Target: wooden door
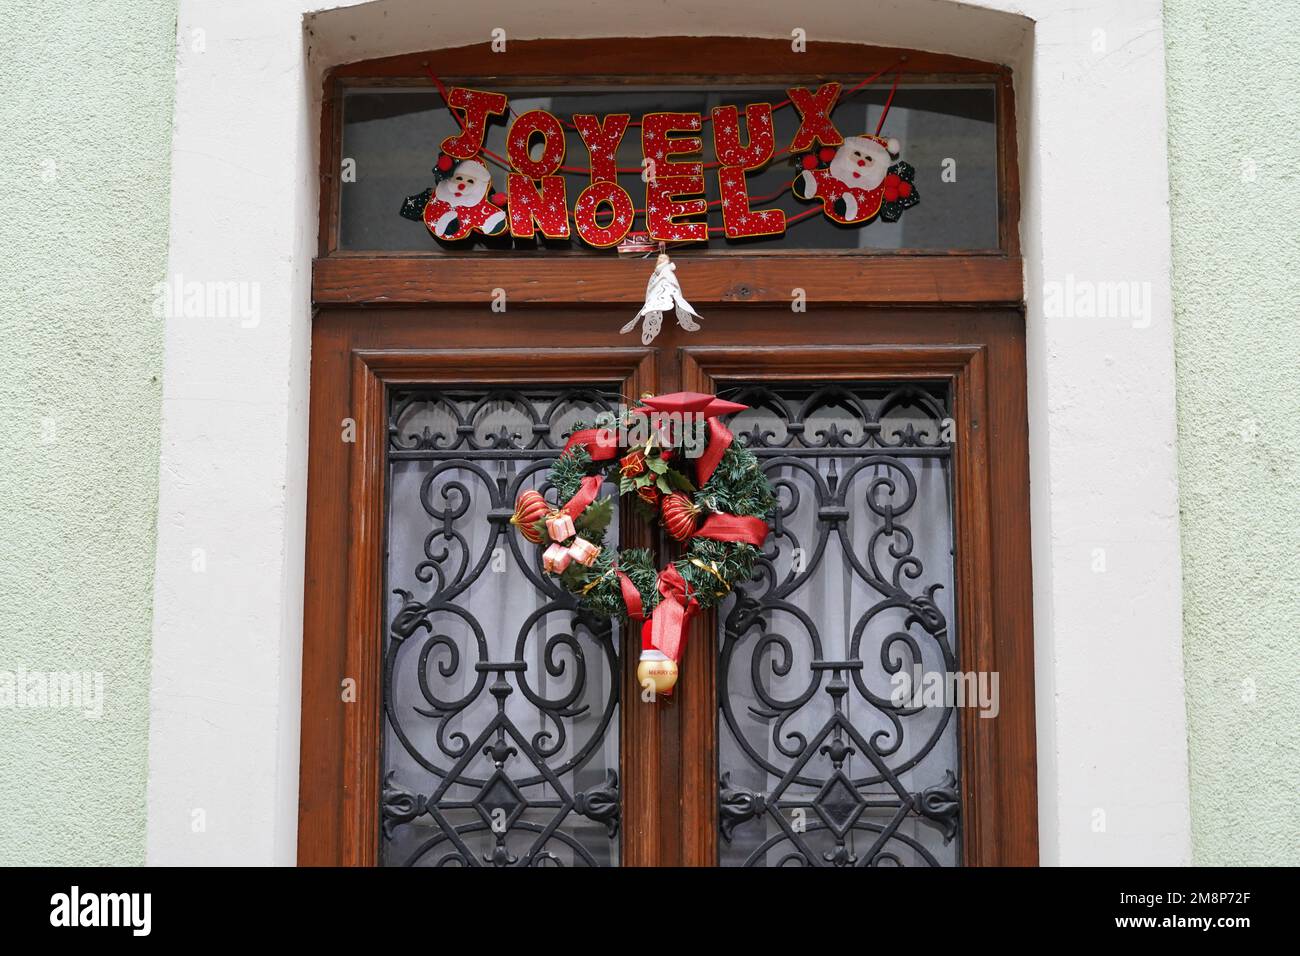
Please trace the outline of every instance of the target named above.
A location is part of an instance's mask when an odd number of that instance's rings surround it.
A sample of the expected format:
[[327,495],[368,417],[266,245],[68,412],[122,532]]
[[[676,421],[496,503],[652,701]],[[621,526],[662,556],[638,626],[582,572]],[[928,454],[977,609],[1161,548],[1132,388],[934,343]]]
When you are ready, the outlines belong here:
[[[617,334],[620,316],[602,309],[521,311],[508,318],[481,309],[322,311],[314,331],[299,856],[303,863],[730,865],[1036,862],[1023,337],[1017,312],[832,310],[802,315],[752,307],[711,309],[699,334],[669,328],[647,349]],[[722,390],[788,410],[818,394],[855,403],[858,431],[841,439],[834,491],[824,479],[830,460],[805,439],[797,450],[770,439],[763,461],[777,481],[817,470],[808,493],[830,540],[861,516],[907,529],[888,531],[899,569],[858,574],[841,553],[833,571],[804,574],[853,578],[854,602],[875,594],[856,646],[843,609],[816,628],[821,650],[776,642],[754,655],[764,627],[802,596],[753,583],[751,628],[739,627],[733,604],[695,621],[674,700],[643,705],[634,690],[635,659],[618,630],[553,630],[515,655],[519,629],[474,659],[429,612],[466,616],[455,580],[462,558],[441,555],[460,502],[430,479],[416,524],[435,541],[414,584],[394,581],[386,560],[412,542],[404,519],[394,535],[392,484],[419,487],[435,467],[481,472],[481,516],[478,546],[470,571],[492,554],[526,565],[528,550],[513,551],[501,514],[523,472],[540,469],[563,421],[534,418],[505,435],[460,419],[452,432],[474,438],[476,459],[394,419],[394,410],[432,395],[470,409],[492,389],[524,395],[542,407],[568,389],[616,398],[681,389]],[[920,767],[938,752],[894,760],[908,734],[878,735],[881,724],[857,720],[908,647],[947,646],[946,669],[999,674],[998,716],[942,706],[942,766],[927,778]],[[846,489],[851,467],[874,482],[912,452],[942,465],[930,486],[948,489],[922,518],[951,537],[949,574],[940,587],[910,562],[903,541],[917,529]],[[392,716],[395,657],[423,661],[413,685],[424,726],[405,734],[417,752],[435,753],[420,782],[394,780]],[[802,676],[817,702],[803,717],[769,706],[739,706],[737,672],[764,672],[745,693],[761,701]],[[916,419],[879,411],[891,393],[930,399],[943,435],[917,436]],[[788,505],[770,542],[774,578],[790,583],[789,538],[808,514]],[[577,739],[602,722],[619,744],[574,770]],[[546,697],[536,678],[569,688],[577,666],[593,667],[584,700]],[[669,550],[662,537],[628,516],[620,524],[620,542]],[[524,729],[519,701],[566,700]],[[393,479],[395,463],[423,456],[424,477]],[[884,613],[910,637],[889,638],[873,622]],[[447,714],[472,689],[486,707]],[[415,827],[422,834],[391,853],[393,833]],[[616,681],[592,695],[613,653]],[[835,423],[824,402],[807,406],[818,423]],[[919,826],[935,838],[917,848],[904,839]],[[489,607],[512,603],[498,596],[473,599]],[[835,602],[817,594],[819,614]],[[777,724],[797,735],[771,737]]]

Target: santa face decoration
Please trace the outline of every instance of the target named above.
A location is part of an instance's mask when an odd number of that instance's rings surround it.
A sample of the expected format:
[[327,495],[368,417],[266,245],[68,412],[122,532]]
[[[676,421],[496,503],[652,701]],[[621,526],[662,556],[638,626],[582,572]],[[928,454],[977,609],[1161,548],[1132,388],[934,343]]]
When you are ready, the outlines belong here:
[[863,137],[850,137],[837,149],[829,167],[831,175],[841,182],[854,188],[868,191],[876,189],[884,180],[891,162],[902,149],[897,140],[890,140],[886,146],[876,140]]
[[421,194],[407,198],[402,209],[402,216],[421,219],[438,239],[450,241],[462,239],[477,231],[487,235],[497,235],[505,231],[507,224],[505,212],[490,200],[491,175],[485,164],[476,159],[457,161],[444,154],[434,168],[436,186]]
[[450,175],[435,186],[435,198],[447,203],[451,206],[473,206],[482,201],[491,185],[491,175],[482,163],[476,160],[472,160],[459,163]]
[[912,182],[914,171],[908,164],[895,162],[902,149],[898,140],[865,135],[848,138],[838,147],[824,147],[817,153],[803,157],[803,169],[792,185],[793,195],[804,200],[822,199],[825,214],[833,221],[846,225],[866,222],[879,214],[884,221],[897,221],[904,209],[920,201]]

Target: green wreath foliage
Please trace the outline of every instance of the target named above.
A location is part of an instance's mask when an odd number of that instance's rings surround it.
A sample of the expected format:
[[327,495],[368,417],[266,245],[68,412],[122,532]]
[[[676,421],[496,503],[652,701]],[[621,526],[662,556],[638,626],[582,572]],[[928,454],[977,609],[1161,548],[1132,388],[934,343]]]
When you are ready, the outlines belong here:
[[[597,474],[606,480],[617,480],[621,496],[631,495],[641,513],[658,520],[658,505],[647,504],[640,495],[641,489],[652,486],[659,496],[681,491],[690,498],[704,520],[711,512],[766,519],[775,502],[773,490],[753,453],[735,442],[728,447],[710,478],[698,489],[674,464],[678,458],[674,450],[648,444],[631,449],[621,448],[613,460],[595,462],[585,448],[576,445],[554,459],[548,477],[559,506],[579,492],[583,478]],[[625,573],[641,597],[643,614],[648,617],[660,600],[658,576],[650,551],[642,548],[614,549],[604,543],[613,512],[613,497],[596,498],[574,521],[577,535],[602,549],[590,567],[573,561],[556,577],[563,587],[575,595],[580,606],[598,617],[630,619],[616,569]],[[690,537],[683,554],[671,561],[702,610],[714,607],[724,599],[735,584],[750,579],[761,550],[751,544]],[[633,451],[642,451],[646,470],[631,478],[621,473],[621,462]],[[536,524],[547,546],[544,519]],[[573,432],[592,426],[576,423]]]

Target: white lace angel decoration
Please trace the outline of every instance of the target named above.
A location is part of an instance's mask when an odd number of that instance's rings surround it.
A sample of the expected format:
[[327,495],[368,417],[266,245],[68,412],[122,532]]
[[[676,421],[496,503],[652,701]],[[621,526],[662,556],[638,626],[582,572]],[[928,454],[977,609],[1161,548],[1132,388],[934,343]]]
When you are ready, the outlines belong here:
[[656,266],[648,282],[644,306],[637,315],[620,330],[624,334],[630,332],[643,317],[642,342],[647,346],[655,339],[661,330],[664,313],[674,308],[678,324],[685,330],[691,332],[697,331],[702,327],[694,320],[701,317],[683,296],[680,284],[675,274],[675,265],[666,254],[661,252],[658,256]]

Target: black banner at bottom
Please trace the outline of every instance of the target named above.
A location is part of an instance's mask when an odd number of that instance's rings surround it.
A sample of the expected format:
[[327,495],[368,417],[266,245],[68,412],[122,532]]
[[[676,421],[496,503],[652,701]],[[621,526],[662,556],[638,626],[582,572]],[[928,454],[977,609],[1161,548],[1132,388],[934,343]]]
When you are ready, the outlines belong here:
[[1181,941],[1194,934],[1230,945],[1255,930],[1285,931],[1292,919],[1281,914],[1295,872],[1265,869],[1214,869],[866,870],[858,873],[744,870],[553,870],[498,874],[484,870],[110,869],[0,869],[0,908],[7,931],[92,938],[190,940],[208,945],[252,939],[339,942],[455,944],[464,936],[500,941],[583,939],[593,926],[666,941],[707,926],[713,934],[768,937],[777,929],[808,931],[810,918],[839,933],[859,931],[864,946],[881,932],[904,934],[919,945],[947,945],[960,941],[1042,940],[1045,933],[1073,941],[1105,937]]

